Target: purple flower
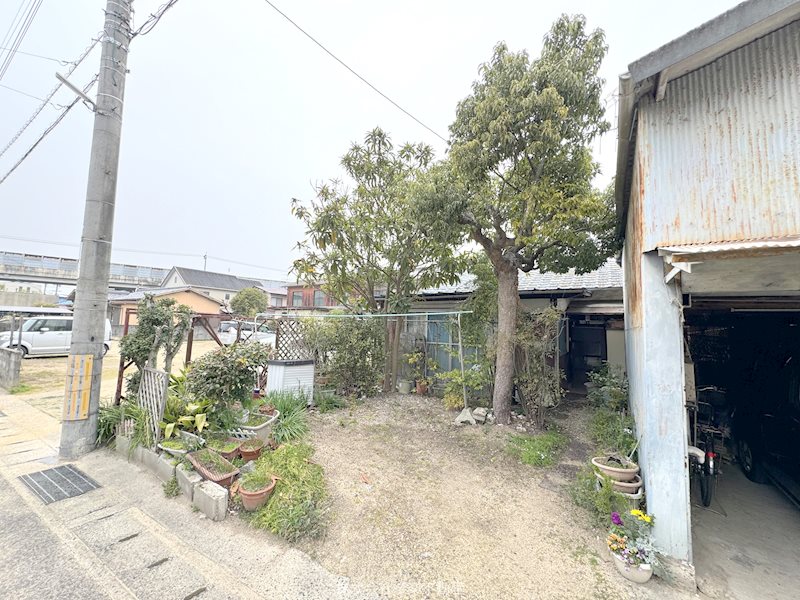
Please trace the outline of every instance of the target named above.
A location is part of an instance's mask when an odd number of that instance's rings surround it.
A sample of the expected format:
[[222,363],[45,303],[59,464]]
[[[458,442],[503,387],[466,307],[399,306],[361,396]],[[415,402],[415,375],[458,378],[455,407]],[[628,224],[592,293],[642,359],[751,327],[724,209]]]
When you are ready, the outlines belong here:
[[611,517],[612,523],[616,525],[622,525],[622,521],[620,516],[618,512],[612,512]]

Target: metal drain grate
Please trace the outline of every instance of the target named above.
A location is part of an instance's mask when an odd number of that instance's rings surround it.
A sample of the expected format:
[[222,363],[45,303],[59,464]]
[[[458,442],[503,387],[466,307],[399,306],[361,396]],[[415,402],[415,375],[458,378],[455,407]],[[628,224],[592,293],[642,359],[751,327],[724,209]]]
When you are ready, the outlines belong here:
[[36,495],[46,504],[81,495],[87,492],[101,487],[98,483],[78,469],[70,465],[63,465],[58,467],[20,476],[19,479]]

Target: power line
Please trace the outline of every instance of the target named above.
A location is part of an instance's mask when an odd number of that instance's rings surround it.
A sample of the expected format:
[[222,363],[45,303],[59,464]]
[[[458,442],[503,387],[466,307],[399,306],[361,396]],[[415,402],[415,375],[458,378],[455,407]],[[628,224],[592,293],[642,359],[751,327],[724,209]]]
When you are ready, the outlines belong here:
[[[55,58],[37,54],[23,51],[17,49],[16,53],[27,56],[29,56],[62,64],[64,66],[71,64],[70,61]],[[0,50],[12,50],[9,48],[0,46]]]
[[[66,106],[57,118],[41,135],[28,150],[0,180],[0,185],[12,174],[33,151],[39,144],[64,118],[67,114],[81,99],[80,97],[76,97],[70,104]],[[93,86],[97,79],[96,76],[91,82],[84,87],[83,91],[86,92]]]
[[50,105],[54,108],[58,109],[63,108],[63,105],[57,105],[53,103],[34,95],[1,83],[0,82],[0,87],[39,101]]
[[158,23],[165,13],[176,4],[178,0],[170,0],[159,7],[157,11],[149,16],[149,17],[137,30],[132,33],[131,38],[132,39],[140,35],[146,35],[150,33]]
[[[17,132],[0,152],[0,159],[7,151],[14,144],[48,104],[52,105],[51,100],[61,87],[62,83],[59,81],[45,98],[41,100],[43,102],[33,113]],[[66,73],[66,77],[69,77],[100,41],[102,34],[99,34],[86,49],[82,52],[80,56],[70,63],[72,65]]]
[[[166,256],[172,256],[188,258],[203,258],[204,256],[200,254],[138,249],[124,248],[114,246],[112,250],[116,252],[121,252],[139,254]],[[40,239],[6,235],[0,235],[0,239],[66,247],[79,248],[81,244],[72,242],[62,242]],[[222,257],[209,256],[208,258],[222,262],[283,273],[287,273],[288,269],[282,269],[238,261]]]
[[334,54],[320,42],[276,6],[269,0],[264,0],[267,4],[304,35],[345,68],[374,91],[402,112],[424,128],[446,143],[448,140],[412,114],[380,90],[357,72]]
[[[26,11],[18,22],[16,17],[4,39],[2,46],[10,46],[0,66],[0,80],[4,77],[22,41],[26,35],[43,1],[44,0],[30,0]],[[10,43],[7,41],[12,34],[14,36]],[[16,16],[20,16],[19,9]]]

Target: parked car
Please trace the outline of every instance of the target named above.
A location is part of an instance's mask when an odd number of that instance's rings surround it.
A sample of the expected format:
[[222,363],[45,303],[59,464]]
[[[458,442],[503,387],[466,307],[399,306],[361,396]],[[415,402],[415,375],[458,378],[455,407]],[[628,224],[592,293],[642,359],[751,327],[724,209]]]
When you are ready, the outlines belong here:
[[[0,333],[0,346],[5,348],[12,347],[22,351],[23,357],[34,356],[69,355],[72,335],[73,316],[43,316],[29,318],[23,321],[21,343],[19,331]],[[103,348],[103,356],[110,350],[111,331],[110,321],[106,318]]]
[[240,330],[239,341],[255,341],[275,347],[276,337],[275,333],[268,328],[264,323],[259,324],[252,322],[240,321],[222,321],[218,329],[220,339],[224,345],[229,345],[234,343],[237,339],[237,329]]
[[772,482],[800,508],[800,417],[800,353],[786,356],[771,368],[761,368],[759,376],[752,381],[755,385],[750,393],[751,401],[737,405],[734,417],[734,433],[738,460],[745,475],[752,481],[760,483]]

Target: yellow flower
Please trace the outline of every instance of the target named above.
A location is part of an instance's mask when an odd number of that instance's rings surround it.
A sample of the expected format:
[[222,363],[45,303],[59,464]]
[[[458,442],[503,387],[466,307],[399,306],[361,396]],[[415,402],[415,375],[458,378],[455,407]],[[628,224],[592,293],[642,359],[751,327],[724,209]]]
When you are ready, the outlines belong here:
[[630,513],[630,515],[638,517],[643,515],[642,511],[640,510],[631,510]]
[[648,523],[651,523],[652,519],[653,518],[648,515],[644,515],[640,518],[643,520]]

